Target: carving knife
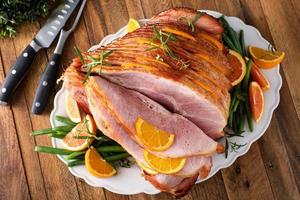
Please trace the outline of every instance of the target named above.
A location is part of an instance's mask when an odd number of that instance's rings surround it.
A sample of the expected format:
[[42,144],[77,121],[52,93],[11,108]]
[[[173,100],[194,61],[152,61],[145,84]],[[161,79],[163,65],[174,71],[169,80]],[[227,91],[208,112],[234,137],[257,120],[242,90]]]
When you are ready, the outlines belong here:
[[21,82],[25,76],[29,69],[33,61],[35,56],[40,49],[47,48],[51,45],[60,31],[64,26],[66,22],[80,1],[81,0],[65,0],[63,4],[59,5],[51,14],[49,18],[45,24],[40,30],[35,37],[31,42],[23,51],[19,57],[17,58],[16,63],[12,66],[10,70],[7,74],[0,91],[0,105],[7,105],[10,100],[13,93],[17,87]]
[[69,36],[75,29],[77,25],[82,13],[86,3],[86,0],[82,0],[82,2],[76,17],[71,28],[67,31],[63,29],[61,30],[58,42],[53,54],[49,61],[41,78],[37,89],[36,92],[34,100],[32,104],[32,110],[31,108],[32,113],[37,114],[42,114],[46,106],[48,101],[51,94],[51,92],[55,84],[60,64],[60,60],[63,48],[66,41]]

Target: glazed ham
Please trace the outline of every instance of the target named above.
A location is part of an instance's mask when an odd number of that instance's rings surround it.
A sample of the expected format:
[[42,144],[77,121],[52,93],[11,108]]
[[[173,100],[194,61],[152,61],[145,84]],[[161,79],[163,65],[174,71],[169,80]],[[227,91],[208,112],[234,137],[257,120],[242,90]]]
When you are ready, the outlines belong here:
[[[175,13],[187,12],[187,15],[182,15],[190,18],[196,14],[196,11],[182,8],[178,8],[164,12],[155,17],[147,24],[133,32],[127,34],[123,37],[91,53],[91,55],[98,54],[104,51],[113,51],[105,60],[113,66],[99,66],[93,67],[92,71],[96,74],[101,70],[100,76],[127,88],[132,89],[144,94],[164,106],[172,112],[182,115],[193,122],[205,132],[210,138],[216,139],[224,135],[223,129],[226,126],[230,100],[230,96],[228,90],[232,87],[228,77],[231,73],[231,69],[228,63],[223,44],[213,36],[222,33],[222,27],[216,19],[206,14],[200,17],[196,24],[194,33],[189,26],[181,22],[176,24],[177,15]],[[166,33],[171,32],[176,39],[169,42],[168,45],[172,51],[176,55],[176,59],[173,58],[161,48],[148,49],[152,47],[149,43],[155,33],[153,22],[156,28]]]
[[[211,157],[214,152],[222,152],[223,147],[213,140],[224,136],[223,130],[227,123],[230,101],[229,91],[232,87],[229,78],[232,72],[226,56],[228,50],[223,45],[220,37],[224,29],[218,20],[204,13],[200,13],[194,10],[186,8],[175,8],[163,12],[155,16],[145,25],[105,46],[100,47],[92,52],[84,53],[84,64],[79,58],[75,58],[64,74],[65,87],[85,112],[92,114],[99,129],[107,136],[119,143],[134,158],[145,166],[149,166],[143,155],[144,149],[160,157],[176,158],[183,157],[187,159],[183,168],[175,174],[164,174],[160,173],[153,175],[143,171],[143,177],[159,189],[173,194],[177,197],[183,196],[194,184],[197,179],[202,179],[208,176],[213,163]],[[152,124],[159,129],[175,134],[174,143],[165,151],[153,151],[148,149],[139,139],[135,130],[135,124],[138,117]],[[110,52],[102,65],[95,65],[87,67],[91,57],[95,57],[104,52]],[[84,75],[89,70],[89,79],[84,83]],[[168,37],[167,46],[163,43]],[[193,21],[193,26],[187,23]]]

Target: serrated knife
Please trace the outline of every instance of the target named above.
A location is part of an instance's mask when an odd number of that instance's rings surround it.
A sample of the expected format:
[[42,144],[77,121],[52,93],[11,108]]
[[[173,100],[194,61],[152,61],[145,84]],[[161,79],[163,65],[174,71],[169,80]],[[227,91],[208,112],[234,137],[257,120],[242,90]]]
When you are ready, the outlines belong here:
[[84,8],[86,4],[87,0],[81,0],[81,4],[76,17],[71,28],[69,30],[65,30],[65,28],[62,29],[60,33],[59,39],[53,54],[45,68],[44,72],[41,78],[38,86],[36,91],[34,100],[32,104],[32,110],[31,108],[32,113],[37,114],[42,114],[49,100],[49,98],[53,89],[55,85],[56,80],[60,64],[61,57],[64,45],[67,40],[69,36],[75,29],[78,23]]
[[80,0],[65,0],[64,3],[60,4],[51,14],[49,18],[45,24],[40,30],[30,44],[25,48],[21,54],[17,59],[15,63],[7,74],[5,79],[2,85],[0,93],[0,105],[7,105],[10,100],[13,93],[25,76],[33,61],[38,51],[44,48],[48,48],[53,42],[60,31],[64,26],[66,22],[73,12],[78,4],[79,4]]

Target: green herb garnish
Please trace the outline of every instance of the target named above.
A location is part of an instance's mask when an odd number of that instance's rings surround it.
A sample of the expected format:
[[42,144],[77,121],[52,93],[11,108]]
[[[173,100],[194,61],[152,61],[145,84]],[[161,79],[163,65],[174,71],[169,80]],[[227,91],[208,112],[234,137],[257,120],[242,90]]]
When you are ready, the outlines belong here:
[[12,37],[16,35],[17,30],[18,26],[24,22],[28,21],[31,22],[35,21],[41,17],[45,17],[48,14],[49,8],[56,1],[54,0],[34,0],[36,1],[28,0],[1,0],[0,7],[0,38],[3,37]]
[[[175,41],[178,39],[171,33],[167,33],[157,28],[154,24],[153,28],[154,34],[147,44],[153,46],[145,50],[148,51],[156,49],[161,49],[171,58],[179,62],[181,66],[180,69],[186,69],[189,65],[190,64],[186,61],[184,61],[176,56],[174,52],[173,52],[168,44],[169,41]],[[159,45],[152,42],[159,41],[160,44]],[[160,56],[157,58],[156,56],[156,60],[157,59],[162,58]]]
[[181,17],[177,20],[179,21],[183,21],[186,22],[189,27],[191,27],[191,31],[194,32],[195,30],[195,24],[200,18],[200,17],[204,15],[205,13],[198,11],[197,12],[197,13],[194,17],[193,19],[189,19],[186,17]]
[[85,83],[90,75],[92,71],[92,68],[98,65],[100,65],[99,75],[101,73],[103,64],[104,65],[111,65],[111,63],[105,61],[106,58],[113,52],[112,50],[106,51],[102,51],[98,54],[100,55],[92,55],[92,56],[88,54],[85,57],[85,59],[81,52],[75,45],[75,51],[82,63],[82,67],[87,67],[87,71],[85,75],[83,83]]

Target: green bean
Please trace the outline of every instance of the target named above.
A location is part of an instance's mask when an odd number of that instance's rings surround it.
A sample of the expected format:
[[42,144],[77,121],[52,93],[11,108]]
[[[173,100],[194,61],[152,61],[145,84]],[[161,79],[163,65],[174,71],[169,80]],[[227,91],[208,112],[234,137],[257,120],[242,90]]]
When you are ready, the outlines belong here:
[[98,147],[97,150],[99,152],[127,152],[120,146],[100,146],[102,147]]
[[253,123],[251,114],[249,102],[248,97],[245,102],[246,115],[249,129],[252,133],[253,130]]
[[229,25],[227,21],[224,16],[223,14],[219,19],[220,19],[222,23],[224,28],[226,29],[230,26]]
[[238,133],[241,133],[243,131],[244,125],[245,116],[244,115],[244,103],[241,103],[239,107],[240,122],[238,129]]
[[[56,132],[51,134],[50,133],[50,137],[61,139],[62,139],[67,135],[65,134],[61,134],[62,132]],[[63,133],[64,133],[65,132],[63,132]]]
[[224,33],[222,34],[222,38],[227,46],[231,49],[237,52],[238,52],[238,50],[234,45],[230,38]]
[[248,93],[248,89],[250,80],[251,72],[253,62],[252,59],[250,59],[247,61],[246,68],[246,73],[242,83],[242,87],[243,91]]
[[237,52],[242,55],[242,52],[240,44],[238,38],[237,34],[233,28],[229,26],[228,29],[228,35],[236,49],[237,49]]
[[233,112],[237,112],[236,111],[239,105],[240,101],[238,98],[235,102],[235,104],[233,106]]
[[54,128],[46,128],[48,129],[43,129],[37,130],[32,132],[31,135],[34,136],[48,134],[55,132],[56,131],[52,129]]
[[52,128],[56,131],[67,132],[70,132],[73,128],[73,126],[68,126],[70,125],[66,126],[59,126]]
[[35,151],[40,152],[48,153],[53,154],[65,155],[69,155],[70,154],[74,152],[66,149],[58,148],[49,147],[45,146],[35,146]]
[[104,157],[108,157],[109,155],[109,153],[105,152],[100,152],[101,156]]
[[66,158],[67,160],[71,160],[77,158],[82,155],[85,155],[86,151],[81,151],[77,152],[74,152],[66,156]]
[[245,56],[246,56],[245,42],[244,39],[244,31],[242,30],[240,30],[239,35],[239,40],[242,52],[242,55]]
[[80,165],[84,165],[85,164],[85,160],[81,159],[77,159],[75,160],[69,161],[67,165],[69,166],[67,167],[71,167]]
[[63,123],[67,125],[73,126],[73,127],[77,125],[78,124],[72,121],[68,118],[63,116],[56,115],[55,117],[55,121],[56,120]]
[[244,126],[245,116],[243,115],[239,115],[241,116],[240,123],[238,129],[238,133],[241,133],[243,130]]
[[230,110],[229,114],[228,123],[229,123],[229,127],[232,128],[233,126],[233,114],[234,116],[233,110]]
[[112,156],[104,157],[105,160],[109,162],[114,161],[120,160],[126,158],[130,156],[128,153],[119,153],[121,154],[117,154]]

